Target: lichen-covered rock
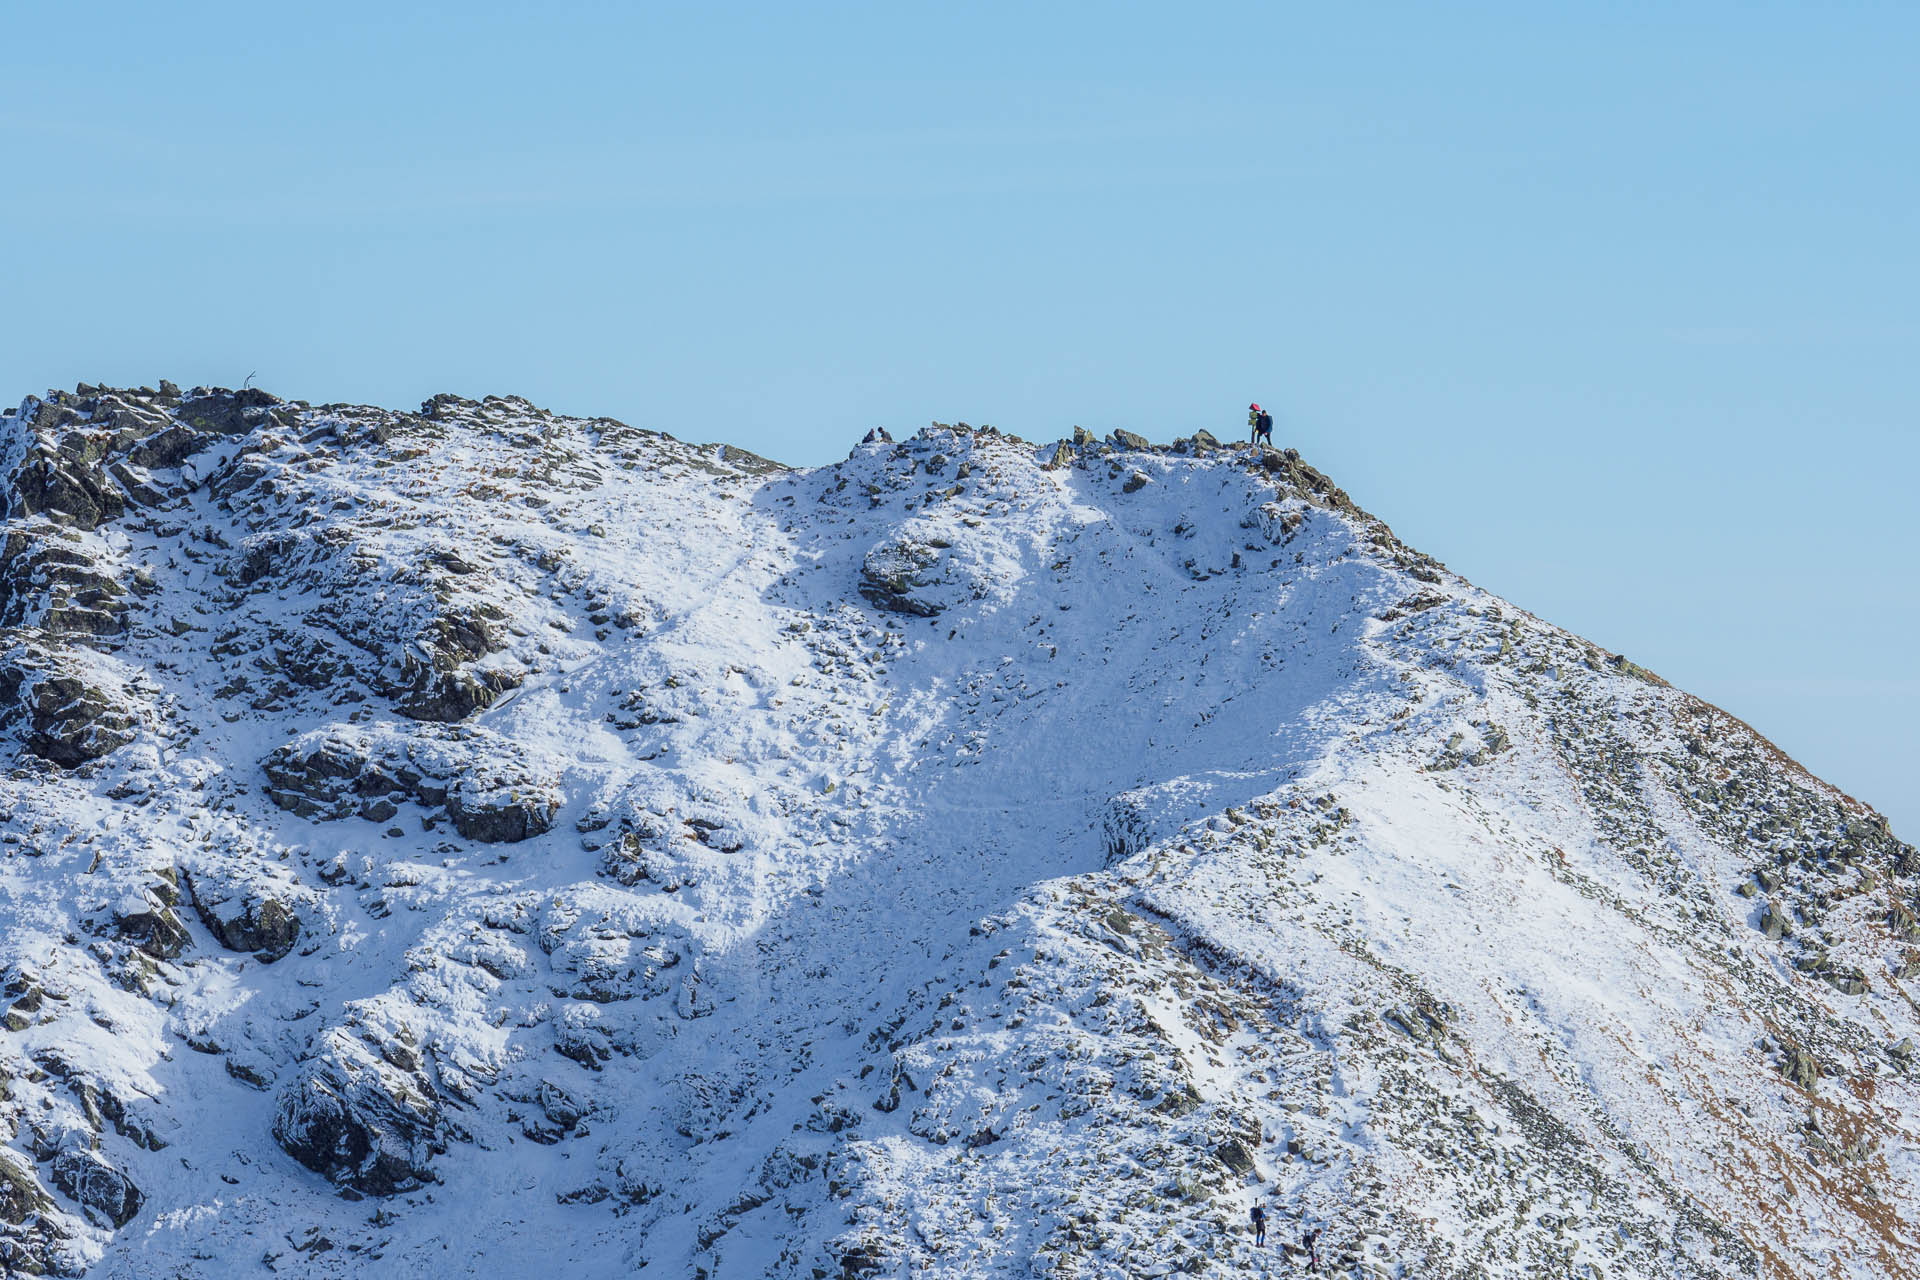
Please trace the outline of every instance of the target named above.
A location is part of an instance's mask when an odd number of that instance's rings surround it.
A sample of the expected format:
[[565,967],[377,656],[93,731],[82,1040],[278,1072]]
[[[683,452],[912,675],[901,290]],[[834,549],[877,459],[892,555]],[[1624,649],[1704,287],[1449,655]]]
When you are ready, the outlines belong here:
[[430,1162],[447,1148],[441,1109],[423,1079],[380,1056],[349,1032],[337,1029],[328,1033],[321,1052],[281,1095],[273,1128],[274,1139],[296,1160],[342,1189],[365,1195],[384,1196],[409,1191],[436,1180]]
[[178,411],[180,418],[201,431],[226,435],[243,434],[271,420],[273,407],[282,404],[279,398],[259,388],[244,388],[235,392],[217,388],[209,390],[196,389],[196,395],[182,402]]
[[51,1168],[51,1180],[60,1191],[81,1206],[88,1217],[100,1226],[124,1227],[138,1214],[146,1197],[128,1176],[90,1151],[68,1150],[56,1157]]
[[1801,1047],[1789,1045],[1783,1051],[1777,1068],[1785,1078],[1803,1089],[1811,1091],[1817,1089],[1819,1081],[1824,1073],[1818,1059]]
[[1152,446],[1146,437],[1133,432],[1122,429],[1116,429],[1110,435],[1109,439],[1117,446],[1124,449],[1143,451],[1149,450]]
[[27,1222],[30,1218],[54,1208],[52,1201],[28,1167],[10,1150],[0,1147],[0,1222],[17,1225]]
[[31,1165],[8,1148],[0,1147],[0,1275],[14,1275],[79,1274],[62,1248],[68,1234],[58,1225],[56,1204],[36,1180]]

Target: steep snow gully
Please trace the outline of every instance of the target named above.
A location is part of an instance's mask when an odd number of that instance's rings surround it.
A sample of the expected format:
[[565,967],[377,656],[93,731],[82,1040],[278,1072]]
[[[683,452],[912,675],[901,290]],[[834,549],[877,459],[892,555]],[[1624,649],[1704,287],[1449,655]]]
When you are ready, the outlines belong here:
[[[1292,452],[1087,436],[1037,446],[983,427],[937,425],[813,471],[501,398],[435,397],[414,414],[170,384],[34,396],[0,418],[0,727],[9,761],[0,783],[0,1263],[10,1275],[496,1275],[541,1266],[581,1277],[1294,1275],[1317,1227],[1323,1271],[1372,1277],[1914,1277],[1920,1169],[1915,1050],[1920,858],[1873,811],[1806,774],[1743,724],[1465,582],[1407,546]],[[1274,1225],[1262,1249],[1246,1227],[1256,1202]]]

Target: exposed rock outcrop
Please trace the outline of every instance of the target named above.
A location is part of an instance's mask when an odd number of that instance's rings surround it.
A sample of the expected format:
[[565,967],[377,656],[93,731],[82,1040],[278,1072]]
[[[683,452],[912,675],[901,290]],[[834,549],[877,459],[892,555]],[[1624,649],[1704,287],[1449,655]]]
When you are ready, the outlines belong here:
[[51,1167],[51,1180],[61,1192],[80,1205],[87,1216],[98,1224],[118,1228],[126,1226],[139,1212],[146,1197],[126,1174],[90,1151],[68,1150],[56,1157]]
[[264,763],[268,797],[279,807],[314,820],[336,820],[351,816],[382,823],[393,818],[404,801],[444,811],[463,837],[485,843],[510,843],[528,839],[550,829],[562,799],[556,775],[538,766],[499,735],[473,727],[372,732],[342,727],[301,736],[277,749]]
[[293,1157],[343,1190],[366,1195],[385,1196],[416,1189],[435,1180],[430,1162],[447,1148],[440,1108],[415,1063],[408,1070],[375,1054],[364,1042],[344,1030],[328,1032],[321,1051],[281,1096],[273,1128],[274,1139]]

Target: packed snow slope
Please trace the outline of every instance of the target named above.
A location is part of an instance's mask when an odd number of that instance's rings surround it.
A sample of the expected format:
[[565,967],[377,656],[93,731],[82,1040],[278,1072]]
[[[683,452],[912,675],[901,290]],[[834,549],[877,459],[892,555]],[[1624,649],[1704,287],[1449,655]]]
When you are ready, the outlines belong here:
[[[939,425],[811,471],[510,400],[436,397],[415,414],[166,385],[33,396],[0,418],[0,978],[0,1271],[108,1277],[332,1276],[1081,1277],[1291,1274],[1291,1247],[1317,1227],[1327,1270],[1373,1277],[1910,1277],[1920,1273],[1917,857],[1873,811],[1808,775],[1742,723],[1458,578],[1405,545],[1294,454],[1129,436],[1032,445],[989,429]],[[1256,1202],[1274,1225],[1264,1251],[1245,1228]]]

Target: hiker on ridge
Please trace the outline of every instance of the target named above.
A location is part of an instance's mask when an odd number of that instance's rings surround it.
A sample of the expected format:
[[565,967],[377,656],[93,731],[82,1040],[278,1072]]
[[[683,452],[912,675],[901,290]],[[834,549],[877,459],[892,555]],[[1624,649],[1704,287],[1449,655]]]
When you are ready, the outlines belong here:
[[1257,445],[1263,441],[1270,446],[1272,442],[1273,419],[1271,414],[1261,409],[1257,402],[1250,405],[1249,414],[1249,424],[1251,431],[1250,443]]
[[1265,1242],[1266,1228],[1266,1215],[1263,1206],[1256,1204],[1251,1207],[1250,1215],[1255,1237],[1255,1243],[1257,1247],[1263,1247]]

